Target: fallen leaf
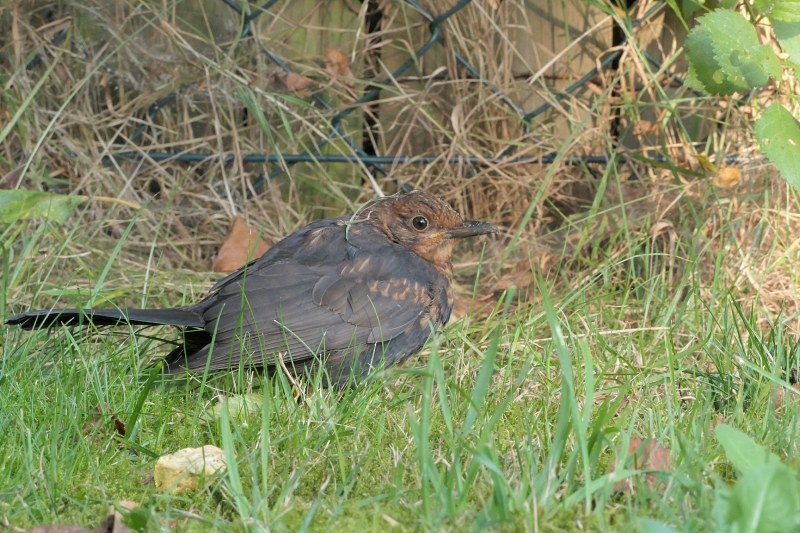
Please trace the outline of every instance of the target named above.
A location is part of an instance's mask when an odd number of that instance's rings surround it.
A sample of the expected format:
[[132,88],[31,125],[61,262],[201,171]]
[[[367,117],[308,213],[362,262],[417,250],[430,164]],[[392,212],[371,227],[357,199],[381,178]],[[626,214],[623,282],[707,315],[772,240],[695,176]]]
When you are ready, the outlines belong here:
[[454,304],[450,317],[450,321],[458,320],[469,315],[472,309],[473,299],[471,296],[467,296],[455,295]]
[[274,89],[280,92],[293,92],[298,93],[307,91],[309,87],[313,86],[316,83],[311,79],[304,75],[292,72],[278,71],[270,75],[270,83]]
[[524,289],[533,284],[534,280],[533,272],[529,261],[525,260],[516,263],[510,271],[499,278],[492,286],[490,290],[491,295],[510,289],[512,287],[519,289]]
[[233,220],[226,238],[212,262],[212,270],[216,272],[233,272],[244,266],[248,260],[256,259],[262,256],[270,247],[266,242],[258,238],[256,232],[255,234],[238,214]]
[[[338,50],[328,48],[325,50],[326,62],[326,70],[335,78],[354,78],[354,75],[348,64],[348,57]],[[344,82],[352,87],[352,82],[346,82]]]
[[646,120],[639,120],[634,126],[633,133],[638,136],[645,136],[649,135],[653,132],[654,126],[650,121]]
[[499,9],[500,5],[500,0],[487,0],[487,2],[492,8],[496,10]]
[[713,184],[718,187],[725,188],[730,188],[738,184],[741,176],[741,170],[735,167],[722,167],[713,179]]
[[[100,405],[98,404],[90,420],[84,425],[83,430],[84,436],[93,436],[95,445],[101,445],[108,430],[113,428],[114,434],[119,436],[124,437],[126,433],[126,425],[113,413],[113,409],[109,409],[107,416],[103,411]],[[108,421],[109,415],[111,419],[109,424]]]
[[316,82],[304,75],[291,72],[285,76],[285,83],[287,90],[295,92],[306,90]]
[[0,181],[0,189],[4,189],[8,190],[15,189],[20,180],[22,176],[23,166],[11,171],[4,177]]
[[[776,410],[781,410],[785,407],[791,406],[796,408],[796,407],[800,406],[800,395],[793,393],[788,393],[784,387],[779,385],[774,385],[773,388],[775,394],[774,398],[774,406]],[[800,384],[796,383],[792,383],[791,387],[796,391],[800,391]]]
[[722,424],[725,422],[724,417],[721,413],[717,413],[715,417],[709,422],[709,431],[713,433],[715,429],[718,424]]
[[118,417],[114,416],[113,418],[113,422],[115,430],[116,433],[121,436],[124,437],[126,432],[126,427],[125,425]]
[[180,450],[172,454],[162,456],[157,460],[154,470],[154,476],[155,486],[160,489],[169,489],[175,494],[186,491],[202,488],[210,484],[213,480],[212,476],[225,472],[227,468],[223,450],[215,446],[207,445],[200,448],[188,448]]
[[[628,450],[627,457],[634,456],[634,462],[628,468],[647,471],[667,471],[671,469],[671,453],[669,449],[663,447],[654,439],[649,439],[647,443],[643,446],[644,440],[637,437],[631,437]],[[630,477],[618,482],[615,486],[615,491],[624,493],[629,492],[633,493],[635,489],[633,482],[633,478]],[[646,474],[645,478],[647,482],[651,487],[655,487],[658,482],[658,477]],[[616,470],[620,453],[618,453],[613,463],[612,470]]]

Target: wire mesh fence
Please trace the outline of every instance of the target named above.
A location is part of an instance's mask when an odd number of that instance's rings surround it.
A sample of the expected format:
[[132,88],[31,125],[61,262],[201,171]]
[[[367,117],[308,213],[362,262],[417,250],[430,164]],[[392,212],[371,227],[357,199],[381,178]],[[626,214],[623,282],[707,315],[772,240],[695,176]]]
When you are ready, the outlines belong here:
[[[385,165],[400,163],[430,164],[435,162],[490,165],[505,162],[537,162],[543,164],[550,164],[558,157],[556,149],[536,156],[512,157],[519,143],[534,132],[534,120],[562,100],[584,87],[596,76],[621,56],[625,42],[597,58],[597,65],[571,84],[562,92],[552,95],[552,101],[544,103],[529,112],[523,109],[488,80],[483,78],[481,72],[457,51],[450,51],[455,62],[464,69],[464,73],[483,84],[508,110],[515,114],[522,125],[523,134],[520,139],[509,140],[509,145],[496,156],[488,155],[473,156],[403,155],[390,156],[366,153],[342,128],[342,121],[378,96],[383,88],[389,87],[435,46],[447,47],[444,37],[444,23],[474,1],[462,0],[436,17],[413,0],[403,0],[426,20],[429,36],[422,46],[413,51],[412,56],[384,79],[373,83],[359,99],[339,110],[318,93],[312,93],[311,97],[316,105],[336,112],[320,126],[328,134],[302,153],[250,154],[243,156],[242,161],[249,163],[271,163],[278,166],[266,175],[262,174],[252,186],[256,189],[263,185],[264,178],[271,179],[281,174],[294,164],[303,162],[334,163],[348,162],[361,164],[366,168],[372,168],[384,175],[390,174]],[[217,154],[179,153],[122,151],[108,155],[114,158],[127,159],[149,158],[155,160],[176,160],[194,163],[222,158]],[[239,40],[254,37],[253,23],[277,4],[279,0],[271,0],[247,13],[230,0],[220,0],[241,17],[242,25]],[[323,154],[320,150],[334,138],[340,139],[352,150],[353,154]],[[567,163],[607,163],[610,156],[597,154],[566,157]],[[261,43],[258,48],[284,73],[293,74],[292,69],[274,52]],[[630,21],[630,29],[636,28],[661,10],[666,2],[659,0],[638,19]],[[151,118],[175,99],[177,92],[173,92],[151,106],[147,116]],[[131,143],[140,138],[148,125],[142,125],[130,137]],[[681,86],[683,80],[667,70],[666,74]],[[647,54],[647,59],[659,70],[663,65]],[[231,161],[234,156],[222,156],[223,160]]]
[[[31,8],[28,27],[17,25],[23,46],[12,49],[28,69],[8,77],[5,107],[13,110],[15,95],[31,94],[36,104],[26,126],[47,125],[41,146],[15,131],[6,139],[0,171],[36,155],[34,176],[45,176],[48,187],[81,194],[118,197],[150,205],[152,212],[142,215],[153,227],[170,220],[176,254],[185,254],[179,243],[199,243],[206,256],[234,213],[252,212],[278,236],[311,218],[342,213],[370,196],[394,192],[399,182],[432,189],[469,218],[489,218],[508,227],[547,224],[549,206],[530,217],[530,205],[549,201],[562,217],[575,210],[569,204],[592,202],[592,194],[577,191],[607,172],[644,176],[660,165],[668,172],[693,172],[687,155],[696,150],[723,155],[729,163],[749,153],[731,150],[714,135],[719,114],[731,112],[683,86],[679,35],[665,40],[665,19],[671,12],[662,0],[648,0],[625,12],[610,4],[572,0],[561,2],[470,0],[435,1],[273,0],[257,5],[229,0],[139,1],[60,3],[41,1],[53,14]],[[32,90],[42,74],[54,79],[63,92]],[[5,56],[4,72],[15,72],[14,61]]]

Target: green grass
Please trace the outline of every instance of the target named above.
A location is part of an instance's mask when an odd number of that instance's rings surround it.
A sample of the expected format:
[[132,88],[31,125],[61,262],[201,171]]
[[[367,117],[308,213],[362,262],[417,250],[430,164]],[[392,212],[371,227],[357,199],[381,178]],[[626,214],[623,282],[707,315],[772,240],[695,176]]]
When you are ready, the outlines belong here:
[[[0,371],[0,519],[20,529],[53,522],[97,526],[113,502],[134,499],[149,513],[148,530],[403,531],[660,531],[648,518],[682,531],[718,531],[715,505],[737,475],[714,437],[713,425],[724,420],[775,452],[785,464],[794,465],[798,417],[791,390],[778,408],[775,397],[788,387],[788,369],[797,368],[796,312],[768,310],[766,282],[796,264],[797,252],[789,245],[794,223],[784,209],[768,210],[764,195],[742,200],[749,211],[725,212],[726,200],[709,195],[699,210],[703,223],[675,229],[673,245],[625,226],[594,248],[603,261],[584,254],[578,271],[566,264],[546,281],[538,274],[531,302],[506,294],[489,318],[455,322],[434,338],[421,355],[356,389],[330,392],[307,382],[299,399],[285,376],[213,375],[206,382],[149,380],[148,362],[167,349],[154,339],[157,330],[88,332],[74,329],[28,333],[4,326]],[[32,296],[36,306],[69,305],[91,298],[157,306],[195,300],[209,284],[208,276],[154,268],[147,273],[131,262],[132,252],[115,253],[112,238],[85,240],[86,226],[78,217],[63,227],[26,221],[3,228],[4,238],[15,237],[4,256],[2,289],[7,313],[23,310]],[[157,455],[207,444],[218,445],[230,457],[229,470],[204,491],[176,496],[145,482]],[[671,451],[671,462],[652,487],[632,462],[613,467],[618,449],[627,449],[631,437],[654,438]],[[217,409],[220,398],[251,393],[257,407],[243,413]],[[113,415],[127,423],[129,446],[114,440]],[[621,476],[632,476],[635,492],[622,494],[613,491]],[[740,264],[748,265],[753,282],[761,283],[761,292],[741,273]],[[760,224],[748,225],[751,213],[763,213]],[[707,235],[698,230],[714,222],[716,231]],[[104,415],[91,425],[98,408]]]
[[[148,365],[171,348],[158,338],[176,339],[171,329],[26,332],[0,325],[0,525],[17,528],[60,523],[97,527],[115,501],[132,500],[141,504],[150,531],[671,531],[730,531],[746,514],[731,504],[737,494],[757,500],[756,484],[728,458],[713,430],[721,420],[773,451],[796,477],[798,412],[787,371],[798,368],[798,207],[795,192],[749,168],[733,191],[715,189],[691,162],[689,142],[704,137],[713,102],[666,90],[654,72],[616,92],[616,82],[638,68],[627,59],[617,72],[606,71],[602,95],[559,104],[555,117],[572,125],[564,138],[547,117],[535,131],[549,141],[539,148],[561,154],[616,153],[625,144],[605,129],[618,109],[628,131],[645,118],[659,131],[636,140],[624,167],[549,166],[542,170],[510,162],[472,169],[468,182],[457,166],[397,167],[377,184],[391,192],[396,179],[441,193],[468,217],[489,218],[507,228],[505,239],[487,246],[477,296],[504,274],[500,260],[537,266],[543,249],[562,258],[554,269],[533,273],[534,285],[502,295],[491,314],[452,323],[410,361],[355,389],[333,392],[305,382],[300,397],[281,373],[271,378],[242,372],[212,375],[205,381],[153,380]],[[174,306],[198,301],[215,276],[184,269],[207,264],[235,210],[250,215],[272,241],[319,215],[337,215],[361,201],[363,175],[357,165],[296,165],[288,178],[271,181],[266,192],[249,198],[247,189],[267,167],[251,165],[187,167],[178,162],[101,164],[106,149],[137,130],[153,99],[182,84],[189,92],[161,111],[135,149],[232,154],[298,152],[327,135],[328,110],[310,105],[309,97],[277,94],[263,85],[273,66],[247,51],[203,58],[209,78],[197,86],[196,72],[154,73],[139,86],[126,82],[141,65],[134,55],[141,31],[127,28],[100,59],[63,44],[44,54],[36,21],[17,26],[28,40],[13,38],[0,60],[0,115],[10,119],[0,132],[0,174],[29,165],[22,188],[111,198],[145,206],[136,219],[134,210],[92,200],[62,226],[35,219],[0,226],[0,319],[29,308],[82,305]],[[430,153],[498,153],[514,143],[531,155],[534,143],[518,139],[519,120],[503,107],[498,118],[491,90],[448,70],[446,97],[427,94],[430,87],[398,81],[381,96],[427,116],[425,121],[392,132],[393,138],[431,136]],[[174,495],[147,482],[157,455],[207,444],[224,448],[230,469],[200,493]],[[481,64],[509,68],[515,58],[503,38],[486,39],[481,11],[451,20],[446,31]],[[711,156],[751,153],[746,115],[727,105],[722,124],[713,123],[704,149]],[[654,438],[669,451],[670,464],[646,477],[647,466],[616,458],[636,438]],[[143,20],[195,65],[195,50],[172,37],[172,9],[156,2]],[[295,66],[331,83],[323,94],[340,109],[352,100],[351,91],[324,72],[324,57],[311,54]],[[454,109],[447,101],[467,103],[472,127],[457,133]],[[118,20],[75,16],[81,26],[117,28]],[[246,394],[252,409],[229,413],[220,406]],[[491,81],[507,94],[516,75],[501,70]],[[652,149],[669,160],[661,165],[633,161]],[[127,424],[126,441],[115,439],[114,417]],[[28,71],[24,57],[42,54],[44,65]],[[614,485],[628,476],[636,490],[618,494]],[[352,30],[353,50],[362,48],[368,37]],[[635,38],[627,47],[648,70]],[[355,85],[360,94],[375,81],[366,75]],[[16,13],[0,20],[11,36]],[[739,528],[743,531],[791,531],[787,521],[780,529]],[[344,127],[360,137],[360,118]],[[512,10],[502,29],[520,25]],[[461,287],[472,287],[471,277],[459,271]],[[569,192],[574,184],[587,188],[586,196]],[[350,153],[339,141],[330,153]],[[108,85],[98,77],[112,69]]]

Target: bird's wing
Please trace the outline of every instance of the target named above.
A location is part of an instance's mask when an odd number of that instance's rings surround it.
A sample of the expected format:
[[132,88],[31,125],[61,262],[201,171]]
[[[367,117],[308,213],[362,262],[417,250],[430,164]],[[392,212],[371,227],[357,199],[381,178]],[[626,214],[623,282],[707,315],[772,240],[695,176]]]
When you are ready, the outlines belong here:
[[252,260],[244,266],[221,279],[210,290],[207,299],[213,296],[231,284],[245,277],[248,271],[254,271],[275,263],[291,261],[294,256],[303,251],[303,246],[309,235],[318,232],[338,233],[339,223],[344,217],[318,220],[304,227],[280,241],[271,247],[260,257]]
[[[261,359],[280,352],[285,359],[298,362],[322,353],[351,350],[366,343],[372,344],[391,340],[425,319],[423,315],[430,299],[424,281],[411,279],[426,268],[422,259],[399,245],[388,244],[355,248],[346,243],[343,228],[329,228],[324,249],[299,242],[292,258],[284,250],[279,260],[257,262],[237,277],[229,279],[209,299],[203,313],[209,333],[216,331],[215,361],[218,353],[227,365],[228,352],[235,355],[241,342],[255,365],[274,363]],[[315,236],[306,234],[306,242]]]
[[431,299],[424,278],[414,279],[414,275],[422,274],[415,267],[421,260],[405,249],[394,250],[387,246],[383,249],[355,254],[352,259],[341,264],[335,274],[323,276],[315,285],[312,294],[313,300],[317,305],[333,311],[348,323],[360,328],[369,330],[367,342],[372,343],[385,342],[403,333],[411,326],[422,326],[425,310]]

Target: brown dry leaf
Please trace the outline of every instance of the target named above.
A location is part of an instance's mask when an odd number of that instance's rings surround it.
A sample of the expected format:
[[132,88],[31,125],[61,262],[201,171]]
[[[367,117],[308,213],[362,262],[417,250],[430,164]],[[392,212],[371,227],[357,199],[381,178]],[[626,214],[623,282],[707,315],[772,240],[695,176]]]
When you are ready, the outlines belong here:
[[[774,398],[774,406],[776,410],[781,410],[785,407],[791,406],[796,408],[796,407],[800,406],[800,396],[794,393],[788,393],[786,389],[782,386],[776,385],[773,388],[775,393]],[[800,391],[800,383],[794,383],[790,386],[795,390]]]
[[473,299],[472,293],[464,293],[460,294],[456,293],[454,301],[454,306],[448,323],[456,321],[468,316],[475,318],[485,318],[491,315],[497,300],[497,298],[490,294],[489,297],[477,298]]
[[[326,64],[326,70],[335,78],[354,78],[354,75],[348,64],[348,59],[346,55],[337,50],[329,48],[325,50]],[[352,86],[352,82],[344,81],[348,86]]]
[[0,181],[0,189],[4,189],[8,190],[15,189],[21,178],[24,165],[10,172],[4,177]]
[[228,235],[212,263],[212,270],[216,272],[233,272],[244,266],[249,258],[256,259],[262,256],[270,247],[266,242],[261,239],[257,238],[257,233],[250,228],[238,214],[233,220]]
[[[628,450],[627,457],[635,456],[634,462],[631,468],[650,471],[665,471],[671,469],[671,453],[669,449],[663,447],[654,439],[649,439],[647,443],[642,447],[644,440],[636,437],[631,437]],[[615,486],[615,492],[634,492],[633,478],[629,478],[619,481]],[[655,487],[658,482],[657,477],[650,475],[646,475],[645,479],[651,487]],[[613,463],[612,470],[617,468],[618,459],[620,454],[618,454]]]
[[473,300],[471,296],[467,296],[455,295],[454,304],[451,314],[450,321],[458,320],[469,315],[472,309]]
[[634,126],[633,133],[638,136],[645,136],[649,135],[654,129],[654,124],[647,120],[639,120]]
[[722,167],[713,179],[713,184],[718,187],[725,188],[731,188],[738,184],[741,176],[741,170],[735,167]]
[[487,2],[492,8],[496,10],[499,9],[500,5],[500,0],[487,0]]
[[[84,436],[94,435],[93,441],[95,445],[101,445],[108,430],[113,426],[115,436],[119,436],[124,437],[126,433],[126,425],[113,413],[113,409],[108,409],[108,415],[104,414],[100,404],[98,404],[91,418],[83,427],[83,432]],[[111,424],[107,424],[108,416],[111,416]]]
[[276,90],[280,92],[291,92],[300,93],[305,92],[316,83],[313,80],[304,75],[292,72],[278,71],[270,76],[269,81],[270,85]]
[[490,294],[495,294],[509,289],[512,287],[519,289],[524,289],[533,284],[535,279],[533,273],[530,263],[527,261],[521,261],[514,265],[513,269],[499,278],[490,289]]
[[725,422],[724,417],[721,413],[717,413],[715,417],[710,421],[709,426],[709,432],[713,433],[716,426],[716,425],[721,424]]
[[314,85],[314,81],[306,76],[301,74],[291,72],[286,74],[284,80],[287,90],[294,92],[300,92],[306,90],[311,86]]
[[335,77],[343,76],[346,72],[350,70],[348,64],[347,56],[339,51],[328,47],[325,51],[326,63],[326,68],[331,75]]
[[113,423],[115,431],[118,435],[124,437],[126,433],[126,427],[124,423],[118,417],[114,416],[113,419]]

